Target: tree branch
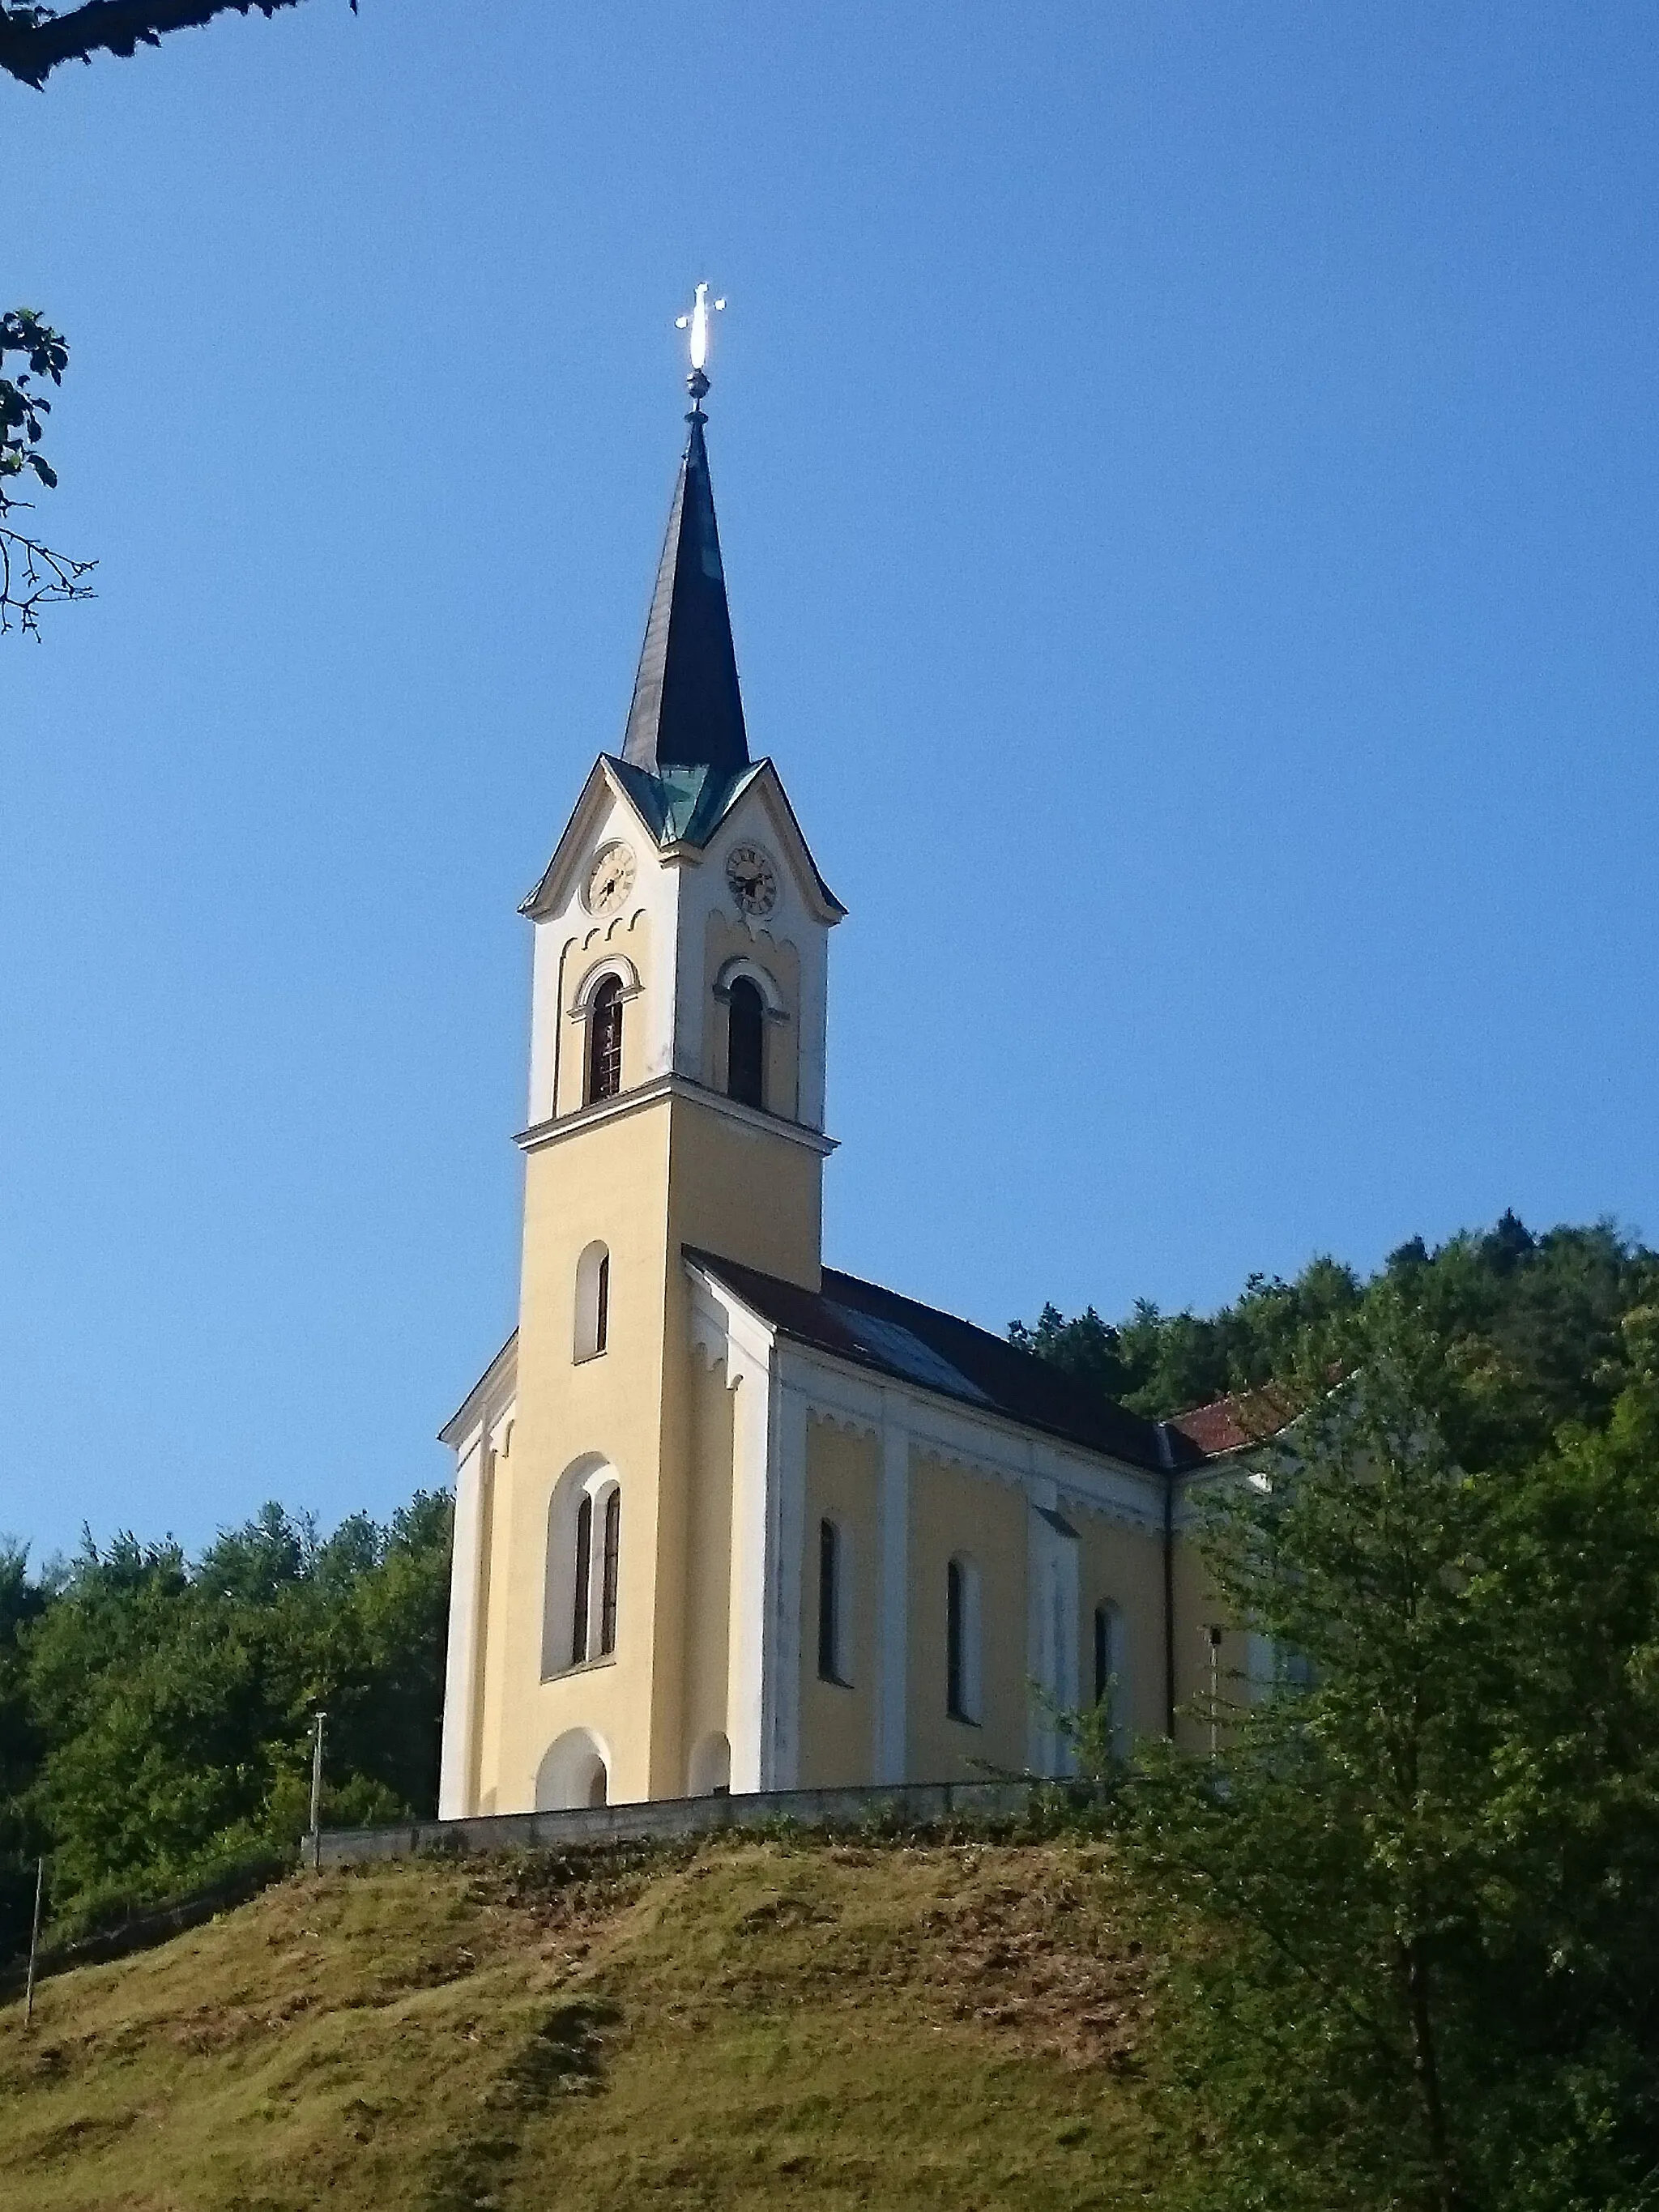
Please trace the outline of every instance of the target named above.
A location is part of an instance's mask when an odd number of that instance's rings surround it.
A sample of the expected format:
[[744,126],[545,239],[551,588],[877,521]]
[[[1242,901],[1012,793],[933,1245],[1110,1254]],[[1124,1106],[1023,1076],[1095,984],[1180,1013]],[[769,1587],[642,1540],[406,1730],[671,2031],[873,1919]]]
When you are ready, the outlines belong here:
[[299,0],[87,0],[61,15],[32,5],[0,5],[0,70],[39,89],[54,68],[72,58],[88,62],[99,52],[131,58],[140,45],[157,45],[165,33],[204,25],[223,12],[260,13],[269,19],[281,8],[296,5]]
[[[86,580],[97,563],[58,554],[40,542],[17,532],[0,521],[0,635],[17,626],[24,635],[40,635],[39,613],[43,606],[87,599],[94,595]],[[5,512],[5,503],[0,501],[0,515]]]

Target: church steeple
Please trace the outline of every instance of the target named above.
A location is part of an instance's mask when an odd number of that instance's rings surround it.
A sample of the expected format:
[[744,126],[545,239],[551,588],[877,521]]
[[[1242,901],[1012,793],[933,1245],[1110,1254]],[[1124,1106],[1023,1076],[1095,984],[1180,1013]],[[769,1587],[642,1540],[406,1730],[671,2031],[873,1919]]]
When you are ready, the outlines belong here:
[[676,485],[623,746],[623,760],[658,776],[672,769],[702,768],[721,780],[738,775],[750,762],[705,441],[705,417],[700,403],[708,383],[698,362],[687,382],[693,399],[688,440]]

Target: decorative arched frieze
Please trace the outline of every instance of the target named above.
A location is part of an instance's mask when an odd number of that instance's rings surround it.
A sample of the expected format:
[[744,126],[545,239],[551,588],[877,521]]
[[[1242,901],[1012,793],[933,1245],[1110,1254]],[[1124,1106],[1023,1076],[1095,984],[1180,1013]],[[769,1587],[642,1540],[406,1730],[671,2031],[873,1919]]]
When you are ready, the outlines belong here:
[[808,1418],[854,1437],[873,1437],[880,1435],[881,1425],[879,1415],[872,1416],[841,1407],[820,1402],[809,1390],[802,1393]]

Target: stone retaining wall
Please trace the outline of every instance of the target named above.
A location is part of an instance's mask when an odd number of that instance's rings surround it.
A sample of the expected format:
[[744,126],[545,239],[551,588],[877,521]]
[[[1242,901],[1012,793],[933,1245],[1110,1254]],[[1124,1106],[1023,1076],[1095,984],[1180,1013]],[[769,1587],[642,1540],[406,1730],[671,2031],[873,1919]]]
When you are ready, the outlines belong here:
[[1040,1784],[1014,1781],[810,1790],[655,1801],[582,1809],[496,1815],[353,1830],[327,1830],[304,1845],[304,1863],[330,1867],[425,1854],[460,1854],[548,1848],[618,1840],[672,1839],[732,1829],[766,1827],[786,1822],[805,1828],[855,1828],[887,1820],[921,1828],[955,1819],[1009,1820],[1026,1815]]

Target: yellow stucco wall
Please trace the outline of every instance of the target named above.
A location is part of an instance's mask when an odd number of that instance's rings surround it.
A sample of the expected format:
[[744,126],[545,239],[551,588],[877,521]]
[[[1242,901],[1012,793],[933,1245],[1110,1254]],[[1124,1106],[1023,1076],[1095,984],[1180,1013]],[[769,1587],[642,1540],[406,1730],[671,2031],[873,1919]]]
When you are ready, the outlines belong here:
[[1215,1652],[1215,1669],[1212,1678],[1209,1626],[1224,1619],[1224,1610],[1211,1586],[1200,1551],[1191,1539],[1183,1535],[1177,1540],[1174,1562],[1174,1644],[1176,1717],[1176,1741],[1185,1750],[1195,1752],[1208,1748],[1210,1735],[1207,1711],[1212,1680],[1223,1703],[1243,1698],[1248,1638],[1234,1629],[1224,1633]]
[[[981,1771],[978,1761],[1006,1771],[1021,1771],[1026,1764],[1028,1708],[1025,1597],[1028,1507],[1015,1488],[915,1452],[910,1471],[908,1576],[910,1602],[908,1644],[907,1758],[912,1778],[931,1780],[971,1778]],[[948,1561],[958,1551],[969,1557],[979,1571],[982,1640],[981,1717],[978,1726],[954,1719],[947,1712],[946,1588]]]
[[1161,1735],[1164,1723],[1164,1668],[1162,1533],[1146,1533],[1102,1515],[1093,1515],[1068,1500],[1066,1516],[1079,1530],[1079,1646],[1077,1675],[1082,1701],[1092,1699],[1095,1685],[1095,1613],[1103,1601],[1116,1607],[1121,1621],[1124,1648],[1113,1721],[1125,1723],[1132,1735]]
[[[511,1454],[498,1464],[490,1559],[489,1636],[481,1782],[500,1810],[531,1806],[542,1753],[567,1727],[589,1727],[611,1752],[611,1795],[617,1800],[653,1794],[646,1741],[638,1717],[650,1707],[657,1601],[654,1533],[659,1510],[665,1259],[660,1227],[667,1212],[668,1101],[584,1130],[575,1140],[532,1152],[526,1161],[517,1408]],[[543,1679],[549,1504],[560,1474],[586,1454],[599,1454],[616,1469],[623,1495],[617,1645],[614,1658]],[[592,1239],[604,1240],[611,1252],[609,1337],[605,1354],[580,1363],[574,1360],[576,1259]]]
[[[732,1450],[732,1406],[690,1346],[689,1291],[679,1249],[687,1243],[817,1286],[822,1160],[781,1133],[748,1126],[694,1098],[665,1097],[601,1120],[530,1152],[526,1163],[516,1419],[511,1454],[496,1467],[489,1543],[478,1809],[521,1809],[534,1803],[538,1768],[548,1747],[568,1728],[591,1729],[608,1754],[612,1802],[683,1793],[692,1743],[724,1720],[725,1601],[714,1569],[690,1566],[714,1548],[728,1563]],[[623,1497],[617,1637],[615,1657],[543,1674],[550,1503],[561,1474],[585,1454],[600,1455],[616,1469]],[[600,1358],[574,1361],[576,1261],[596,1238],[611,1250],[608,1344]]]
[[[802,1648],[800,1656],[800,1784],[806,1787],[861,1784],[873,1778],[878,1666],[878,1467],[876,1439],[813,1418],[808,1423],[802,1574]],[[846,1683],[824,1682],[818,1675],[820,1531],[827,1516],[843,1531],[843,1560],[850,1577]]]
[[677,1262],[683,1244],[704,1249],[815,1290],[821,1285],[822,1158],[816,1152],[780,1132],[744,1121],[694,1099],[673,1101],[671,1214],[666,1230]]

